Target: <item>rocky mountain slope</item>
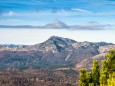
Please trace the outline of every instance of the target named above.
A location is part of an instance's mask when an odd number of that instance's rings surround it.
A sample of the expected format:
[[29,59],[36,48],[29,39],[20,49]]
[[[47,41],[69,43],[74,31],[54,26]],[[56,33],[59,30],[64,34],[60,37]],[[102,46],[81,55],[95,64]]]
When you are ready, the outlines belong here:
[[[49,38],[49,39],[42,43],[34,45],[16,45],[14,46],[0,45],[0,68],[7,67],[20,67],[35,66],[39,67],[48,66],[71,64],[76,64],[77,62],[76,68],[83,67],[82,63],[83,64],[88,64],[88,60],[90,62],[93,58],[97,58],[106,57],[102,55],[104,54],[102,53],[106,53],[108,52],[110,48],[115,48],[115,45],[111,43],[101,42],[97,43],[87,42],[77,42],[71,39],[59,37],[57,36],[53,36]],[[91,60],[89,60],[90,58]]]
[[98,60],[98,61],[101,67],[102,63],[101,65],[102,61],[102,60],[106,59],[106,57],[110,49],[115,49],[115,45],[106,45],[104,46],[100,46],[99,49],[99,54],[94,56],[90,58],[85,59],[80,62],[77,64],[76,65],[77,70],[78,69],[82,68],[86,68],[90,69],[92,66],[93,59],[94,60]]

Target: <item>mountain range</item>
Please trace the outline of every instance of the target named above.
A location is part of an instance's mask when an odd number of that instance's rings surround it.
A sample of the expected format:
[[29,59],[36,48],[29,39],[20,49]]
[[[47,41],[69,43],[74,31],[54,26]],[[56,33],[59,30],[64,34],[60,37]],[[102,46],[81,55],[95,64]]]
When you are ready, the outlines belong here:
[[72,64],[78,69],[84,67],[90,67],[93,59],[97,59],[97,60],[101,61],[101,60],[106,58],[106,54],[108,53],[111,48],[115,48],[115,45],[111,43],[101,42],[94,43],[92,42],[86,42],[88,41],[82,42],[78,42],[74,40],[66,38],[55,36],[51,36],[49,39],[42,43],[33,45],[0,45],[0,68],[11,67],[28,67],[30,66],[37,67],[52,66],[59,65],[57,66],[62,65],[66,66]]

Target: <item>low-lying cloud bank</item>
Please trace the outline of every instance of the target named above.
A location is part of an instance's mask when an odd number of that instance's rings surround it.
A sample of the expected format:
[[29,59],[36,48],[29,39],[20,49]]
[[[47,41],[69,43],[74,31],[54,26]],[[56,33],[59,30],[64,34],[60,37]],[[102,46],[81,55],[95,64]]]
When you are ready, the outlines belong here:
[[0,25],[0,28],[5,28],[16,29],[14,28],[19,29],[62,29],[75,30],[107,30],[114,29],[114,26],[110,24],[103,24],[105,25],[99,24],[94,24],[80,25],[72,25],[70,26],[64,23],[65,22],[57,21],[58,20],[55,21],[50,23],[42,26],[38,26],[28,25],[17,25],[13,26],[9,25]]

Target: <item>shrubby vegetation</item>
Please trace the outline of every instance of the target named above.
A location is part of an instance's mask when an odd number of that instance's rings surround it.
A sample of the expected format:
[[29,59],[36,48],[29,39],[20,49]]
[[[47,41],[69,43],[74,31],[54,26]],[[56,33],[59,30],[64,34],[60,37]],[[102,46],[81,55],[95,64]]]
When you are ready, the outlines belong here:
[[64,71],[63,73],[61,70],[53,70],[41,69],[37,69],[29,68],[25,70],[0,70],[0,86],[75,86],[77,77],[77,74],[69,74],[69,73]]
[[93,63],[92,71],[90,72],[87,71],[87,69],[81,69],[80,71],[80,75],[79,86],[115,86],[115,50],[110,50],[109,54],[107,55],[107,59],[102,61],[102,67],[100,68],[97,60],[94,60]]

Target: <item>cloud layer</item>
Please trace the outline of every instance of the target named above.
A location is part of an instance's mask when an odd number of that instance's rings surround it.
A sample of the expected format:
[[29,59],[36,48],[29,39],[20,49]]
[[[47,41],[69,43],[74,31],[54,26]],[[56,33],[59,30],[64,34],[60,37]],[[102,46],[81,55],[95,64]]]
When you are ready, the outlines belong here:
[[73,26],[68,25],[63,22],[56,20],[56,21],[49,23],[43,26],[39,26],[25,25],[17,25],[13,26],[9,25],[0,25],[0,28],[3,28],[1,29],[5,28],[18,29],[22,29],[20,28],[25,29],[60,29],[75,30],[104,30],[113,29],[114,26],[109,24],[107,24],[103,25],[98,23],[94,21],[89,22],[89,24],[85,25],[71,25]]

